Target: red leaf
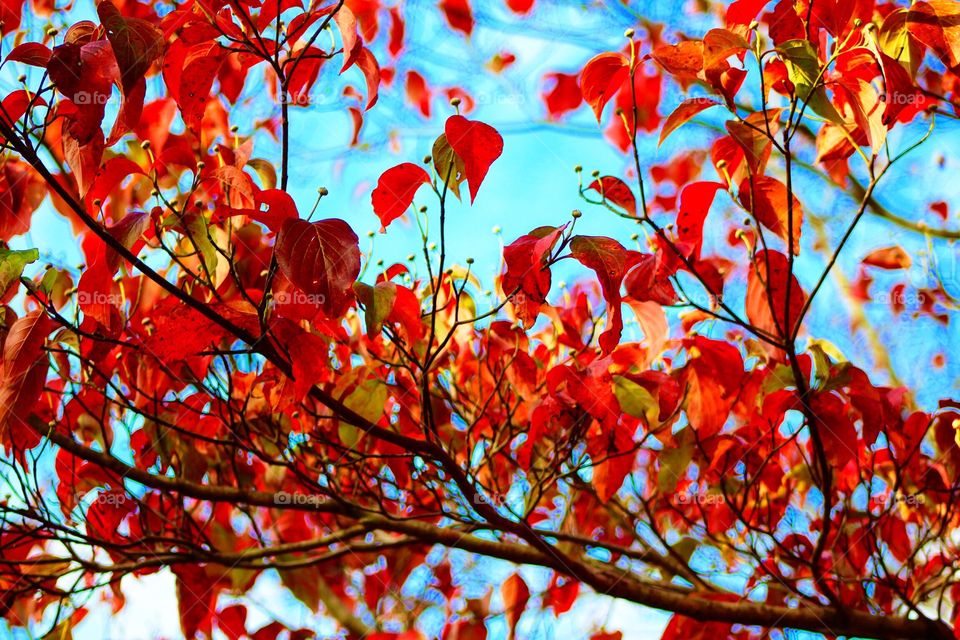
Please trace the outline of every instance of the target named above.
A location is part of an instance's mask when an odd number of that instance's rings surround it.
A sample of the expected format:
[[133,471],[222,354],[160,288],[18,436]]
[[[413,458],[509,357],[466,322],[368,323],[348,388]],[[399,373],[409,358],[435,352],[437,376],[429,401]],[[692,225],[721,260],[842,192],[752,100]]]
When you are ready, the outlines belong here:
[[632,216],[636,216],[637,212],[637,208],[636,199],[630,187],[620,179],[613,176],[602,176],[590,184],[588,188],[596,191],[601,194],[604,200],[608,201],[622,208]]
[[144,351],[162,362],[173,362],[186,359],[216,345],[225,338],[225,331],[217,325],[213,326],[205,316],[195,309],[175,298],[169,296],[152,308],[155,328],[143,341]]
[[120,155],[107,160],[97,174],[90,189],[86,193],[84,197],[88,207],[92,206],[95,200],[104,201],[114,188],[129,176],[135,174],[144,175],[145,173],[140,166],[125,156]]
[[670,281],[667,266],[662,260],[663,253],[659,252],[655,254],[641,254],[636,266],[625,276],[624,287],[630,297],[639,302],[652,301],[662,305],[670,305],[677,302],[677,295]]
[[271,231],[278,232],[286,219],[299,217],[293,198],[287,193],[279,189],[263,189],[254,194],[257,211],[246,212],[249,216],[268,227]]
[[442,640],[486,640],[487,636],[487,630],[482,620],[465,620],[461,619],[454,623],[449,623],[444,629]]
[[696,182],[686,186],[681,193],[679,210],[676,226],[681,250],[687,258],[699,259],[702,246],[704,222],[718,190],[724,187],[723,183],[711,182]]
[[548,588],[544,598],[544,605],[553,609],[554,615],[558,616],[570,610],[575,602],[579,592],[579,582],[555,573]]
[[924,107],[926,103],[923,95],[913,81],[905,68],[897,61],[877,48],[876,53],[879,59],[883,74],[884,92],[881,97],[886,106],[882,116],[882,123],[888,127],[892,126],[898,118],[907,120],[917,113],[918,109]]
[[911,259],[904,249],[898,246],[893,246],[885,248],[878,249],[868,254],[862,261],[863,264],[889,270],[905,269],[910,267],[912,263]]
[[507,622],[511,630],[511,637],[515,637],[516,633],[516,626],[528,603],[530,594],[529,589],[522,577],[518,573],[514,573],[501,585],[501,593],[504,604],[504,611]]
[[295,396],[298,401],[304,399],[314,385],[327,381],[331,372],[329,358],[319,356],[329,351],[329,341],[322,336],[306,330],[298,324],[287,318],[274,318],[271,323],[271,332],[285,351],[290,354],[318,354],[310,357],[291,357]]
[[391,56],[395,58],[399,55],[403,48],[403,42],[405,27],[404,22],[401,16],[399,7],[391,7],[389,12],[390,20],[388,51]]
[[506,0],[507,5],[510,10],[518,14],[523,15],[527,14],[532,10],[536,0]]
[[357,31],[357,22],[356,17],[346,4],[342,4],[335,14],[334,19],[341,34],[344,61],[341,69],[341,73],[347,69],[355,63],[362,47],[362,41],[359,37]]
[[671,133],[701,112],[711,107],[719,105],[720,103],[710,99],[704,98],[692,98],[683,101],[668,117],[661,131],[658,146],[659,147]]
[[624,113],[625,118],[616,117],[611,119],[605,135],[625,153],[632,145],[632,138],[635,131],[653,132],[659,128],[661,119],[658,110],[662,88],[662,77],[655,71],[648,75],[639,68],[634,75],[632,89],[629,77],[626,78],[616,97],[616,107]]
[[409,70],[406,74],[405,90],[408,101],[419,109],[422,115],[426,118],[430,118],[431,108],[431,92],[424,77],[414,70]]
[[22,16],[23,3],[16,0],[6,0],[0,4],[0,35],[4,36],[15,31],[20,27]]
[[746,315],[752,324],[773,335],[790,335],[794,328],[805,300],[805,295],[796,277],[791,274],[789,316],[785,316],[787,296],[787,275],[790,267],[786,256],[780,252],[763,250],[757,253],[754,266],[749,269],[745,305]]
[[474,20],[471,8],[468,0],[441,0],[439,6],[451,28],[462,32],[467,36],[471,36],[474,25]]
[[542,94],[550,119],[555,120],[560,118],[566,113],[577,109],[583,101],[577,74],[558,73],[546,73],[545,78],[546,83]]
[[684,345],[689,355],[688,363],[681,372],[681,386],[686,388],[686,412],[690,424],[702,439],[716,434],[721,430],[738,395],[744,374],[743,360],[738,349],[734,346],[722,341],[713,340],[700,336],[684,339]]
[[14,421],[20,423],[25,422],[29,413],[40,397],[47,374],[49,357],[43,348],[47,336],[52,329],[53,324],[43,312],[37,311],[18,319],[12,326],[4,341],[2,371],[0,375],[0,439],[6,443],[9,430],[16,427]]
[[732,637],[730,632],[732,627],[731,623],[715,622],[707,622],[680,615],[672,615],[668,624],[659,640],[712,640],[716,638],[728,638]]
[[629,62],[621,53],[603,53],[594,57],[585,65],[580,78],[580,86],[583,98],[592,108],[599,123],[603,108],[629,77]]
[[446,121],[445,134],[451,147],[464,162],[466,176],[471,196],[471,202],[475,201],[477,193],[491,165],[503,152],[503,139],[493,127],[478,121],[472,121],[460,115],[453,115]]
[[[174,71],[178,88],[174,96],[176,100],[184,121],[188,128],[194,132],[199,131],[201,121],[203,118],[211,88],[224,58],[223,53],[218,45],[200,44],[192,47],[183,54],[184,67]],[[167,62],[169,55],[165,57],[165,74]],[[168,80],[168,87],[172,88]]]
[[769,0],[736,0],[727,8],[725,24],[728,26],[735,25],[745,26],[754,20]]
[[125,93],[129,93],[135,85],[141,80],[152,65],[163,54],[164,42],[163,33],[147,21],[140,18],[123,16],[118,8],[109,0],[101,0],[97,5],[97,12],[116,59],[121,75],[121,84]]
[[[786,243],[789,241],[788,226],[788,192],[786,186],[777,179],[766,176],[761,176],[753,179],[752,195],[751,190],[751,182],[750,177],[741,182],[739,189],[739,200],[745,209],[752,212],[760,223],[772,231]],[[792,227],[793,245],[793,253],[799,256],[803,216],[803,212],[799,200],[793,195]],[[756,206],[753,205],[753,194],[756,198]]]
[[356,63],[363,73],[365,77],[367,92],[367,99],[365,110],[372,108],[377,103],[380,80],[380,68],[376,59],[366,47],[362,47],[357,57]]
[[111,94],[114,83],[119,81],[121,73],[109,42],[105,40],[98,40],[81,45],[69,43],[54,47],[48,67],[49,77],[59,92],[73,103],[75,110],[68,117],[70,121],[70,132],[81,145],[85,145],[102,133],[100,128],[105,112],[105,106]]
[[403,163],[388,170],[382,174],[375,189],[372,193],[372,203],[374,211],[381,221],[381,230],[385,229],[391,222],[402,216],[411,205],[416,191],[424,184],[430,184],[430,176],[423,168],[411,163]]
[[610,353],[619,343],[623,326],[622,322],[620,289],[624,276],[640,257],[639,253],[627,250],[614,240],[606,237],[594,236],[577,236],[572,239],[570,246],[572,256],[584,265],[595,272],[600,283],[607,306],[608,319],[606,329],[599,337],[598,341],[604,353]]
[[[0,110],[0,120],[9,125],[15,125],[26,113],[28,109],[39,106],[45,106],[47,103],[43,98],[24,89],[19,89],[8,94],[2,101],[2,110]],[[0,136],[0,142],[4,139]]]
[[[121,307],[122,297],[113,277],[120,265],[121,256],[96,236],[90,236],[84,244],[84,248],[87,255],[87,267],[81,275],[78,285],[78,303],[85,316],[93,318],[104,327],[109,327],[114,316],[111,309]],[[135,253],[139,251],[137,245],[150,224],[150,216],[142,212],[132,212],[107,230],[121,245]]]
[[40,43],[34,42],[25,42],[13,48],[6,58],[6,62],[20,62],[28,65],[45,68],[49,62],[52,52],[48,47]]
[[[593,460],[597,461],[592,468],[592,483],[601,502],[606,503],[615,495],[623,485],[624,481],[633,469],[635,454],[633,450],[635,444],[629,429],[617,423],[615,417],[612,423],[605,422],[605,428],[591,430],[587,443],[587,450]],[[614,397],[613,402],[614,409],[619,407]],[[607,388],[611,387],[609,379],[605,379]]]
[[352,286],[360,273],[360,253],[357,236],[345,221],[338,219],[329,219],[312,223],[299,219],[289,219],[284,222],[277,240],[275,249],[280,269],[293,285],[309,296],[313,296],[316,304],[331,318],[340,318],[353,301]]
[[37,172],[25,162],[11,158],[4,161],[0,171],[0,241],[9,241],[12,237],[23,234],[30,230],[32,216],[42,202],[46,194],[46,186]]
[[247,633],[245,625],[247,616],[247,611],[245,606],[241,605],[231,605],[221,610],[217,615],[217,625],[222,632],[227,636],[228,640],[238,640]]
[[193,564],[174,565],[172,571],[176,577],[176,590],[182,632],[186,638],[193,639],[200,633],[205,637],[211,637],[214,608],[219,589],[217,583],[209,578],[201,565]]
[[504,261],[506,269],[501,282],[501,287],[505,296],[509,297],[517,316],[526,327],[532,326],[536,320],[551,285],[551,272],[546,266],[546,262],[563,229],[551,227],[540,227],[529,234],[522,236],[504,248]]
[[841,473],[848,463],[857,459],[857,451],[863,449],[863,444],[858,442],[858,436],[856,428],[847,412],[844,402],[837,395],[830,393],[816,393],[811,396],[811,409],[817,420],[817,427],[823,442],[827,457],[837,474]]
[[726,29],[715,28],[708,31],[704,37],[703,44],[703,62],[706,76],[710,79],[722,74],[730,68],[727,60],[730,56],[743,54],[749,47],[749,43],[740,35]]

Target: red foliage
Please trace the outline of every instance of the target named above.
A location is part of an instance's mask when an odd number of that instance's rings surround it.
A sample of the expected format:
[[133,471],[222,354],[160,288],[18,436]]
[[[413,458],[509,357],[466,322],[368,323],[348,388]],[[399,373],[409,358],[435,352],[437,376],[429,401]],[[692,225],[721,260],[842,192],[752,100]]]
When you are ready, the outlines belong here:
[[[2,100],[0,178],[0,434],[10,495],[0,502],[0,610],[7,625],[37,637],[70,637],[94,601],[121,610],[129,581],[164,570],[172,574],[184,637],[309,638],[317,633],[272,620],[255,630],[244,599],[267,570],[309,610],[329,617],[351,637],[420,639],[415,619],[443,617],[436,634],[446,639],[485,638],[492,618],[521,638],[544,610],[556,617],[605,595],[673,612],[663,638],[766,637],[783,626],[834,636],[954,638],[959,595],[957,551],[960,403],[930,397],[949,388],[950,360],[932,338],[907,352],[938,375],[902,382],[883,340],[950,323],[959,305],[940,255],[951,249],[950,202],[937,192],[911,216],[881,188],[919,142],[940,132],[936,119],[959,114],[960,10],[948,0],[694,3],[706,31],[640,20],[619,50],[586,53],[580,68],[534,76],[549,128],[579,127],[588,104],[621,165],[576,176],[586,212],[505,240],[498,278],[453,252],[452,208],[509,203],[512,217],[537,204],[504,190],[506,128],[493,126],[486,81],[507,85],[531,68],[527,48],[484,33],[510,19],[529,29],[548,6],[516,0],[495,5],[443,0],[415,16],[400,2],[151,4],[102,0],[87,21],[45,0],[0,9],[6,64],[19,82]],[[386,261],[355,232],[361,213],[328,214],[325,188],[310,213],[295,183],[315,170],[301,146],[306,125],[346,145],[338,169],[365,149],[403,154],[364,191],[384,233],[423,196],[411,218],[420,235],[406,262]],[[476,597],[471,566],[449,548],[525,566]],[[423,43],[422,24],[448,28],[468,55],[450,57]],[[53,252],[41,226],[49,214],[69,220],[74,248]],[[46,19],[56,10],[65,29],[40,31],[21,12]],[[866,223],[882,241],[851,250]],[[931,192],[942,186],[928,174],[902,172]],[[410,148],[433,139],[429,154],[419,165]],[[433,132],[426,139],[403,127],[410,120]],[[62,267],[63,255],[83,256],[81,268]],[[595,631],[593,640],[615,640],[621,633]],[[564,43],[604,42],[596,33]]]

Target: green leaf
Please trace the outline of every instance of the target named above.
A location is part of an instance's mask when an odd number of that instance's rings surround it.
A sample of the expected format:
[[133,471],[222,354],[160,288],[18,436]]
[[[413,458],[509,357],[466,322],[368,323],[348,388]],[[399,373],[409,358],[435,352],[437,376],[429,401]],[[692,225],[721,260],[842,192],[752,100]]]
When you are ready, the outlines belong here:
[[815,388],[822,388],[829,378],[829,374],[831,367],[831,361],[824,349],[820,344],[815,342],[810,345],[809,349],[814,361],[815,384]]
[[447,139],[446,134],[441,134],[436,140],[432,149],[432,161],[441,181],[446,180],[449,190],[460,200],[460,185],[466,178],[466,171],[463,159],[453,151]]
[[39,284],[39,288],[55,306],[59,308],[67,301],[68,292],[72,291],[74,287],[73,280],[68,272],[55,268],[48,268],[44,274]]
[[614,381],[614,392],[622,411],[633,417],[644,420],[653,428],[659,425],[659,403],[644,387],[622,376],[615,376]]
[[254,169],[260,179],[263,189],[268,190],[276,189],[277,183],[277,175],[274,166],[267,160],[260,158],[252,158],[247,163],[248,166]]
[[392,310],[396,301],[397,291],[395,284],[388,282],[381,282],[372,287],[362,282],[355,282],[353,287],[358,299],[364,304],[366,330],[369,337],[374,337],[379,334],[382,325]]
[[659,456],[660,468],[658,475],[658,490],[664,494],[670,494],[674,492],[679,481],[684,475],[692,459],[695,445],[693,429],[688,426],[675,435],[676,445],[663,450]]
[[781,364],[776,366],[768,377],[764,381],[761,388],[763,397],[775,392],[791,386],[795,386],[796,382],[791,367],[785,364]]
[[26,265],[33,263],[39,259],[39,253],[37,248],[25,250],[18,250],[0,249],[0,297],[4,296],[11,285],[17,282],[21,276]]
[[674,551],[685,563],[689,563],[690,560],[694,553],[701,543],[694,538],[688,536],[682,538],[676,543],[672,545]]
[[204,270],[211,281],[215,281],[218,261],[218,253],[213,243],[205,215],[190,215],[183,218],[186,234],[184,240],[186,247],[198,251],[203,264]]
[[[344,406],[371,423],[376,423],[383,414],[387,398],[387,387],[379,379],[369,378],[358,385],[343,401]],[[338,428],[340,439],[347,447],[354,447],[361,438],[361,430],[355,425],[341,421]]]
[[819,57],[809,41],[802,39],[786,41],[777,48],[788,70],[788,77],[795,87],[796,95],[801,101],[806,102],[813,111],[823,117],[837,124],[842,124],[843,120],[827,97],[825,88],[822,83],[821,68]]

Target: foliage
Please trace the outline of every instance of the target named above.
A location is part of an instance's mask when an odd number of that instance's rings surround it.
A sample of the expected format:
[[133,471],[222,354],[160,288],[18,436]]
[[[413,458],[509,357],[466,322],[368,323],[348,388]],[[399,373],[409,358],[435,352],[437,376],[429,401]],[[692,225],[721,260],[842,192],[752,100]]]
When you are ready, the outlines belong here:
[[[681,21],[665,27],[639,18],[623,46],[546,75],[542,99],[552,124],[590,111],[626,164],[610,174],[576,172],[584,210],[609,213],[608,235],[584,233],[580,210],[507,242],[496,279],[446,252],[450,204],[474,205],[511,140],[478,117],[468,89],[448,87],[451,108],[424,161],[402,156],[367,191],[383,234],[410,220],[422,231],[420,276],[404,264],[373,264],[349,221],[324,215],[324,189],[310,212],[290,195],[292,119],[320,90],[341,92],[358,143],[367,111],[402,89],[411,108],[429,117],[436,89],[414,67],[399,75],[407,27],[424,16],[376,0],[154,3],[100,0],[93,19],[36,34],[21,16],[53,12],[46,0],[3,4],[4,67],[41,70],[2,99],[0,439],[9,496],[0,505],[0,602],[8,624],[63,639],[93,606],[124,607],[122,578],[172,572],[185,637],[308,638],[316,632],[275,621],[252,630],[242,598],[268,572],[314,613],[321,610],[352,638],[420,638],[427,632],[416,620],[428,610],[442,615],[442,638],[485,638],[498,615],[517,638],[530,611],[564,615],[589,591],[674,613],[663,638],[758,638],[790,627],[835,636],[953,638],[960,590],[957,547],[960,402],[919,407],[913,389],[876,382],[884,372],[852,361],[809,328],[833,303],[823,292],[860,221],[876,214],[907,232],[957,238],[886,211],[875,199],[883,179],[957,112],[960,5],[947,1],[817,0],[695,3],[712,27],[692,38]],[[41,227],[32,217],[44,206],[68,220],[86,261],[81,269],[33,269],[43,255],[5,244]],[[813,196],[796,188],[800,170],[818,172],[834,191],[856,200],[833,241],[823,235]],[[454,550],[522,566],[478,598],[467,597]],[[894,243],[863,256],[860,280],[846,288],[867,301],[874,270],[902,272],[913,262],[910,252]],[[466,42],[480,29],[477,2],[442,0],[433,10]],[[957,304],[942,284],[912,292],[923,301],[916,314],[949,323]],[[239,94],[256,81],[267,85],[280,113],[250,123]],[[720,123],[712,134],[676,147],[683,133],[708,116]],[[507,0],[514,22],[541,11],[532,0]],[[649,137],[669,151],[667,162],[649,163],[641,143]],[[254,141],[276,139],[278,158],[254,157]],[[574,264],[582,278],[561,290],[554,273]],[[499,74],[516,60],[508,51],[488,62],[486,73]],[[500,301],[485,309],[478,293],[495,282]],[[527,566],[547,572],[546,589],[534,589]],[[891,292],[895,314],[910,285],[901,281]]]

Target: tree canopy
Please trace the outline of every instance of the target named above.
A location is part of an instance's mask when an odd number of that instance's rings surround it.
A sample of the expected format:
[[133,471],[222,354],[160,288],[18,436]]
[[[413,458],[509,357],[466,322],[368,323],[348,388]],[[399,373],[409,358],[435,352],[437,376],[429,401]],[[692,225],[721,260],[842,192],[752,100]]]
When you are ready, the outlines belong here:
[[[960,413],[953,355],[931,327],[955,327],[958,229],[954,185],[917,165],[955,166],[949,139],[960,110],[960,3],[944,0],[696,0],[654,20],[650,3],[445,0],[435,3],[370,0],[187,0],[180,2],[11,0],[2,4],[0,139],[0,438],[4,488],[0,509],[0,607],[11,635],[35,638],[91,637],[82,620],[98,610],[122,611],[131,583],[170,574],[185,638],[418,638],[625,637],[613,619],[606,627],[572,613],[580,599],[619,600],[671,613],[663,639],[767,638],[799,629],[826,637],[955,638],[959,625]],[[576,43],[582,58],[539,74],[521,125],[605,140],[613,156],[586,157],[558,184],[550,224],[486,240],[501,256],[495,271],[453,250],[458,218],[493,196],[511,207],[487,228],[536,206],[521,189],[498,193],[491,177],[521,141],[497,119],[507,110],[480,83],[505,82],[525,56],[484,39],[526,31],[561,45]],[[296,176],[316,174],[319,157],[304,146],[321,138],[343,166],[372,155],[390,167],[362,183],[328,176],[312,201],[301,198]],[[314,627],[254,616],[246,599],[266,582],[291,604],[316,613]],[[908,338],[923,375],[903,381],[889,355]],[[404,231],[406,260],[384,260],[373,247]],[[354,211],[331,210],[330,189],[360,194]],[[924,206],[904,208],[899,197],[911,180]],[[444,69],[446,46],[477,54]],[[385,101],[394,126],[369,132]],[[918,262],[937,264],[921,281],[910,276]]]

